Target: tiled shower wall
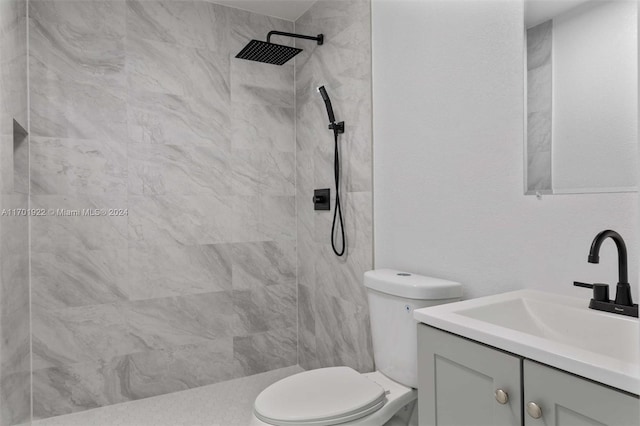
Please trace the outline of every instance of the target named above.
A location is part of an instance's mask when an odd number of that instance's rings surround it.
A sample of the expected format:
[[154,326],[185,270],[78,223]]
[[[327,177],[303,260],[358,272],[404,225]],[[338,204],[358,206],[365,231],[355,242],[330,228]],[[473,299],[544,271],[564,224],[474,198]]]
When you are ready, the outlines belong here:
[[[293,64],[277,67],[232,58],[250,38],[264,38],[269,30],[292,31],[292,23],[200,1],[31,1],[30,6],[31,178],[33,207],[58,210],[58,216],[32,217],[33,381],[34,418],[42,418],[174,391],[297,364],[294,79]],[[124,209],[108,216],[74,216],[76,209]]]
[[[305,369],[345,364],[363,372],[373,370],[373,361],[367,300],[363,285],[363,273],[373,267],[372,184],[371,47],[370,0],[320,0],[295,23],[297,33],[313,34],[324,33],[326,42],[320,47],[304,40],[297,44],[305,49],[296,59],[296,92],[298,243],[299,362]],[[314,188],[333,188],[333,133],[327,129],[328,120],[324,105],[316,90],[321,84],[325,86],[331,98],[338,121],[345,120],[346,130],[339,142],[342,159],[342,201],[348,246],[345,256],[340,258],[333,253],[330,241],[331,222],[334,212],[315,212],[310,201]]]
[[28,206],[28,139],[24,131],[27,127],[27,47],[26,0],[1,0],[0,5],[0,212],[0,314],[0,426],[6,426],[28,422],[30,417],[29,275],[28,218],[25,214]]

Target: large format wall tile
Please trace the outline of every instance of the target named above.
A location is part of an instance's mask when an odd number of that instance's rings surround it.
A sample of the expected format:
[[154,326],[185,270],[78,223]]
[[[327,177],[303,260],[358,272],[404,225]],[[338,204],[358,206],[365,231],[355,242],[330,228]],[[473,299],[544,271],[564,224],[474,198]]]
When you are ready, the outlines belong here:
[[354,126],[351,133],[345,136],[343,148],[342,152],[345,163],[344,172],[345,185],[349,192],[372,192],[372,178],[371,180],[373,155],[371,141],[365,136],[368,132],[367,128],[359,128]]
[[62,244],[47,252],[32,252],[31,269],[32,304],[45,309],[56,309],[100,304],[128,300],[130,293],[128,286],[128,248],[109,248],[93,250],[89,250],[66,244]]
[[106,195],[94,195],[67,196],[59,195],[32,195],[31,200],[31,208],[48,212],[46,216],[32,216],[31,221],[32,234],[38,238],[32,238],[31,247],[32,253],[38,253],[42,252],[53,253],[71,247],[86,250],[99,250],[107,248],[127,248],[127,216],[90,216],[81,214],[83,210],[123,209],[127,205],[126,194]]
[[31,193],[37,195],[53,194],[57,195],[90,194],[111,194],[115,193],[126,194],[127,190],[127,144],[119,141],[86,140],[32,137],[30,143]]
[[242,324],[242,328],[249,334],[284,328],[295,327],[296,323],[296,290],[295,285],[273,285],[251,290],[235,291],[233,293],[235,311]]
[[7,50],[0,55],[0,92],[2,95],[0,99],[0,113],[2,117],[0,124],[0,134],[7,135],[11,135],[13,128],[13,120],[15,119],[23,128],[27,128],[27,103],[26,94],[27,86],[24,74],[27,59],[26,54],[21,54],[15,51],[16,46],[6,46],[7,39],[11,39],[15,43],[20,44],[22,32],[18,26],[0,39],[0,50]]
[[211,293],[78,307],[55,310],[35,309],[33,328],[34,351],[42,361],[42,366],[57,366],[73,363],[106,360],[118,356],[148,350],[168,350],[176,346],[204,344],[220,337],[248,334],[249,328],[242,321],[234,309],[232,293],[228,292]]
[[247,374],[233,356],[233,338],[221,338],[199,346],[180,346],[169,350],[140,352],[113,358],[108,361],[71,364],[60,367],[41,368],[34,371],[34,385],[36,393],[46,396],[35,401],[34,414],[35,418],[48,417],[52,413],[63,414],[125,401],[153,396],[240,377]]
[[124,47],[126,31],[125,10],[125,1],[52,1],[32,0],[30,4],[30,28],[29,37],[31,57],[31,72],[49,79],[91,84],[123,84],[125,77],[124,69],[125,65]]
[[21,130],[27,128],[28,107],[27,50],[27,22],[26,18],[27,4],[25,0],[0,0],[0,210],[9,211],[0,217],[0,426],[5,426],[29,423],[31,410],[30,361],[29,268],[29,218],[22,214],[12,215],[11,209],[28,209],[28,161],[29,139]]
[[[230,31],[229,46],[231,55],[235,56],[250,40],[255,39],[266,41],[266,38],[269,31],[274,30],[289,32],[293,32],[294,28],[294,24],[277,18],[261,15],[238,9],[231,8],[226,10],[228,14],[228,22]],[[286,45],[293,45],[294,40],[290,38],[274,36],[273,41]]]
[[[321,46],[314,46],[301,41],[295,45],[304,49],[295,59],[296,93],[296,165],[298,308],[298,355],[300,365],[306,368],[347,365],[363,372],[373,370],[373,364],[367,299],[363,284],[363,273],[373,267],[371,111],[371,79],[370,0],[337,1],[333,0],[318,0],[296,23],[296,31],[305,34],[325,33],[325,43]],[[341,198],[347,238],[347,251],[341,259],[332,252],[330,238],[333,212],[315,212],[309,200],[314,188],[332,188],[332,209],[335,204],[335,192],[333,172],[333,134],[326,128],[327,118],[324,106],[315,89],[321,85],[325,86],[331,98],[337,119],[346,121],[346,131],[339,139],[341,159]]]
[[[29,274],[28,222],[26,216],[20,215],[2,215],[0,219],[0,349],[0,375],[17,374],[28,370],[29,346]],[[3,210],[22,209],[27,208],[27,196],[23,194],[0,194],[0,205]]]
[[14,141],[13,135],[8,134],[4,135],[0,134],[0,193],[8,193],[12,191],[14,186],[13,179],[14,181],[14,159],[13,153]]
[[203,2],[189,1],[180,2],[171,0],[157,1],[135,0],[127,0],[127,22],[129,36],[189,47],[204,48],[213,51],[225,53],[229,50],[228,40],[229,30],[228,17],[230,12],[228,8],[204,1]]
[[240,364],[247,374],[255,374],[296,364],[296,327],[280,329],[244,336],[234,337],[233,343],[234,353],[234,357]]
[[68,364],[59,367],[37,368],[34,364],[33,379],[33,390],[34,394],[33,409],[34,420],[55,415],[61,415],[125,401],[117,392],[119,383],[113,369],[106,369],[104,363],[85,363],[83,364]]
[[154,245],[147,247],[133,247],[129,249],[129,261],[131,268],[129,279],[128,294],[131,299],[150,299],[154,298],[206,293],[232,290],[232,265],[234,261],[231,245],[227,244],[182,246],[183,245]]
[[191,146],[172,145],[130,144],[129,149],[129,193],[134,194],[146,195],[163,194],[183,194],[187,195],[205,194],[232,195],[232,181],[230,156],[225,150],[212,144]]
[[28,84],[26,68],[27,62],[26,6],[26,0],[5,0],[0,7],[0,127],[0,134],[6,136],[11,135],[13,130],[13,120],[15,119],[23,128],[27,128],[27,88]]
[[252,61],[236,60],[231,61],[231,98],[234,103],[241,103],[290,108],[294,107],[294,89],[290,83],[293,79],[294,67],[289,64],[278,66]]
[[2,395],[0,417],[1,424],[6,425],[13,425],[22,424],[28,422],[31,416],[30,412],[31,408],[30,400],[31,394],[31,371],[22,371],[17,373],[10,373],[2,375],[0,379],[0,392]]
[[140,91],[135,87],[129,91],[127,107],[128,135],[131,142],[155,144],[164,144],[185,146],[202,145],[224,148],[229,148],[229,107],[223,103],[207,98],[187,98],[175,95]]
[[315,300],[312,288],[299,284],[298,287],[298,363],[308,369],[313,369],[321,367],[317,357],[316,334],[316,327],[315,323],[316,319]]
[[143,352],[130,355],[117,360],[120,380],[123,385],[122,390],[129,399],[143,398],[209,384],[246,375],[233,356],[233,339],[226,337],[213,340],[207,344],[201,345],[178,346],[169,350]]
[[241,103],[234,103],[232,107],[231,121],[234,149],[243,150],[276,152],[295,152],[295,128],[294,121],[295,117],[293,109],[289,107],[278,107],[259,105],[248,105]]
[[177,243],[186,245],[201,244],[211,244],[232,241],[232,197],[211,195],[182,195],[173,194],[153,196],[129,196],[129,241],[132,246],[147,246],[173,244]]
[[195,49],[133,37],[128,37],[127,42],[127,74],[130,86],[140,90],[190,97],[206,97],[217,102],[229,104],[229,56],[224,53],[213,52],[205,49]]
[[326,295],[323,291],[316,289],[316,328],[315,332],[316,344],[316,355],[321,366],[346,365],[360,371],[365,371],[371,369],[373,365],[373,355],[371,349],[371,338],[369,333],[363,331],[363,324],[369,324],[369,313],[366,306],[349,302],[343,299]]
[[[201,1],[98,0],[94,1],[32,1],[31,113],[34,142],[31,158],[31,206],[55,213],[32,218],[33,400],[35,417],[42,418],[199,386],[297,363],[296,202],[294,66],[263,66],[233,57],[248,40],[265,37],[270,29],[293,31],[293,23]],[[122,216],[85,216],[81,209],[122,209]]]
[[295,196],[235,196],[233,200],[232,241],[237,242],[265,241],[276,240],[296,240],[295,220],[296,222]]
[[105,141],[126,141],[127,130],[126,95],[124,88],[116,85],[109,86],[78,83],[49,79],[34,72],[30,78],[31,116],[31,135],[58,138],[93,139]]
[[271,285],[296,285],[296,246],[295,241],[266,241],[268,242],[244,243],[232,244],[232,282],[234,290],[249,290],[256,289]]
[[[34,414],[38,417],[46,417],[188,388],[295,364],[296,358],[295,299],[295,286],[288,286],[290,296],[284,298],[276,288],[268,305],[260,304],[268,321],[282,323],[277,317],[288,316],[282,327],[273,329],[248,322],[235,312],[226,292],[182,298],[159,299],[160,303],[156,301],[117,305],[104,305],[97,311],[62,310],[41,321],[37,318],[33,344],[37,355],[34,365],[34,389],[39,398],[35,399]],[[63,342],[47,338],[52,332],[45,327],[52,322],[63,322],[65,332],[61,333],[58,324],[54,326]],[[285,304],[289,307],[278,311],[276,307]],[[99,327],[108,329],[107,334],[93,327]],[[82,321],[73,318],[78,315],[87,318]],[[82,358],[76,357],[79,352],[87,355]]]
[[262,229],[264,240],[296,240],[296,227],[295,225],[296,205],[294,196],[267,196],[261,198],[262,220],[263,229]]
[[233,181],[233,189],[235,194],[242,195],[274,195],[278,196],[295,195],[295,153],[273,151],[273,152],[241,150],[234,150],[232,159]]

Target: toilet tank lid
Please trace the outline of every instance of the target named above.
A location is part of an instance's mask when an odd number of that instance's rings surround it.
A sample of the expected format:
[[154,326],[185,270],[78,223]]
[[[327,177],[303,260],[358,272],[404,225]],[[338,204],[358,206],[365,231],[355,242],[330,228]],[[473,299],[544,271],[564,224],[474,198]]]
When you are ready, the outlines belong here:
[[432,300],[436,300],[458,298],[462,297],[462,287],[460,283],[452,281],[431,277],[424,276],[403,271],[388,269],[378,269],[365,272],[364,277],[364,285],[368,288],[384,293],[392,295],[411,299]]

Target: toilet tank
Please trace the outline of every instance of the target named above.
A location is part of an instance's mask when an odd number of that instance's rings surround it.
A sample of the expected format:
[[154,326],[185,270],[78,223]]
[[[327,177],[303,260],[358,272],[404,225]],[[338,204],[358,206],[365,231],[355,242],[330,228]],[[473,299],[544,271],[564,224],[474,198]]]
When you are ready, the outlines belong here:
[[381,269],[365,272],[364,283],[367,289],[375,365],[376,369],[395,381],[410,387],[417,388],[417,322],[413,317],[413,311],[420,308],[458,301],[462,295],[462,287],[460,283],[389,269]]

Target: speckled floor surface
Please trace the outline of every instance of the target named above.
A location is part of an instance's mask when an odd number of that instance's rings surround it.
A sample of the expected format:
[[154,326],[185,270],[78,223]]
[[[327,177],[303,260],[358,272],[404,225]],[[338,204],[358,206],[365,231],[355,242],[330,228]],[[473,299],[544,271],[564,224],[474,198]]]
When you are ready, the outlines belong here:
[[252,415],[253,400],[262,390],[279,379],[304,371],[298,365],[252,376],[160,396],[89,410],[82,412],[35,421],[33,426],[248,426]]

